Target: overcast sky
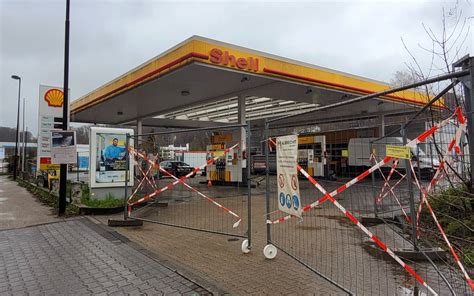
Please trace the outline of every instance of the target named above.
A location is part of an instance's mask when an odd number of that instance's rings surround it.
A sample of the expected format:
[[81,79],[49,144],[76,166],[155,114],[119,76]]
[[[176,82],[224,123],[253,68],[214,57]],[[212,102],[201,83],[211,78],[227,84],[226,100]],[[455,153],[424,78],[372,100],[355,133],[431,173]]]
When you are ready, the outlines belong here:
[[[416,55],[424,69],[429,68],[430,56],[418,47],[419,42],[429,48],[430,42],[422,26],[422,22],[436,34],[441,32],[442,7],[449,11],[454,5],[455,1],[285,1],[178,1],[138,0],[104,1],[71,0],[70,85],[72,101],[193,35],[198,35],[378,80],[390,81],[395,71],[406,69],[405,63],[411,60],[404,48],[401,37]],[[39,84],[63,86],[65,0],[0,0],[0,41],[1,45],[0,68],[0,126],[16,127],[16,107],[18,82],[9,77],[14,74],[22,77],[21,96],[27,99],[26,125],[36,133]],[[472,25],[473,1],[460,0],[459,5],[463,13],[463,18],[469,17]],[[473,52],[472,27],[471,34],[460,53]]]

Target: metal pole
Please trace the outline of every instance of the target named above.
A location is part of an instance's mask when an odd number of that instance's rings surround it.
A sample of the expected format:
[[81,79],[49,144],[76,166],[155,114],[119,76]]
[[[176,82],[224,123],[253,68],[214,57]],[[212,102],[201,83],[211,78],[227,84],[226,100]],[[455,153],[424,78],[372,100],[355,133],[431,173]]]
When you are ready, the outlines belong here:
[[[129,171],[130,173],[129,166],[130,166],[129,153],[130,134],[128,132],[126,135],[126,151],[125,155],[126,159],[125,181],[124,203],[124,220],[127,220],[128,216],[128,208],[127,201],[128,193],[128,189]],[[133,180],[133,175],[132,178]]]
[[18,165],[18,144],[19,126],[20,106],[20,102],[21,82],[21,77],[13,75],[12,78],[15,79],[19,80],[18,95],[18,99],[17,122],[16,135],[15,146],[14,161],[13,176],[13,180],[16,180]]
[[465,106],[467,121],[467,132],[469,151],[470,175],[470,187],[471,193],[474,187],[474,124],[474,116],[473,112],[474,102],[474,92],[473,88],[474,78],[474,57],[470,57],[464,61],[463,69],[471,71],[470,74],[464,82],[463,80],[463,86],[465,97]]
[[77,182],[79,182],[79,173],[80,167],[79,156],[79,152],[75,153],[77,154],[76,163],[77,161],[76,171],[77,169]]
[[[375,173],[373,172],[371,173],[372,189],[374,205],[374,216],[376,217],[378,216],[377,209],[377,196],[375,184]],[[373,150],[373,143],[371,142],[369,142],[369,151],[372,156]],[[375,155],[374,156],[375,158]]]
[[432,168],[434,167],[433,152],[432,145],[433,145],[432,141],[429,141],[428,143],[430,151],[430,159],[431,163],[430,163]]
[[250,155],[251,144],[250,146],[251,133],[250,126],[250,122],[249,120],[247,127],[247,145],[246,150],[247,160],[246,158],[247,164],[247,188],[248,194],[247,192],[248,203],[247,201],[248,207],[247,212],[248,226],[248,249],[251,249],[251,240],[252,234],[251,236],[252,215],[251,206],[252,202],[251,189],[251,173],[250,166],[251,164],[250,159],[251,153]]
[[461,154],[461,166],[462,178],[465,179],[466,177],[466,169],[465,164],[466,166],[465,144],[465,136],[462,136],[460,142],[460,146],[462,147]]
[[[432,99],[412,116],[406,123],[405,121],[405,127],[408,127],[417,117],[423,113],[436,102],[443,97],[444,94],[448,93],[449,89],[450,90],[460,82],[458,80],[454,80],[454,81],[440,92]],[[399,128],[388,133],[383,136],[376,139],[373,141],[377,141],[383,138],[388,137],[397,133],[401,130]]]
[[[416,229],[416,216],[415,209],[414,196],[412,180],[412,173],[410,167],[410,159],[405,159],[404,161],[405,165],[407,181],[409,196],[410,212],[412,227],[412,240],[414,251],[418,250],[417,242]],[[406,126],[402,124],[401,132],[403,139],[403,144],[406,145],[407,143]],[[415,280],[414,291],[414,295],[418,295],[418,288],[417,283]],[[416,264],[415,269],[416,271]]]
[[[418,249],[417,245],[416,226],[416,213],[414,200],[414,196],[412,180],[412,173],[410,167],[410,161],[409,159],[405,159],[404,161],[406,173],[408,189],[409,197],[410,211],[412,227],[412,240],[414,248],[414,251]],[[407,144],[406,127],[404,124],[401,129],[401,134],[403,138],[403,144],[405,145]]]
[[[69,90],[68,82],[69,76],[69,22],[70,0],[66,0],[66,8],[65,31],[65,42],[64,65],[64,83],[63,90],[64,94],[63,107],[62,130],[68,130],[68,106],[69,102],[68,98]],[[66,209],[66,194],[67,172],[67,164],[60,164],[60,186],[59,190],[58,211],[58,215],[60,216],[64,214]]]
[[[418,180],[420,183],[421,185],[422,176],[421,172],[420,159],[419,153],[420,149],[420,143],[418,143],[416,147],[417,147],[416,152],[417,165],[418,171],[417,170]],[[422,194],[423,194],[421,190],[417,190],[419,191],[419,202],[422,202]],[[431,179],[430,175],[428,178]],[[429,174],[429,171],[428,172]]]
[[[25,144],[25,156],[26,154],[27,150],[28,146],[27,148],[28,142],[28,137],[26,137]],[[28,134],[28,127],[26,127],[25,130],[26,134],[24,135],[27,136]],[[28,170],[28,167],[27,168]]]
[[[270,143],[268,139],[269,139],[269,130],[268,132],[269,126],[267,120],[265,120],[264,140],[265,146],[265,156],[266,184],[265,197],[266,215],[266,219],[270,221],[270,203],[269,205],[270,199],[270,188],[269,167],[269,145]],[[270,224],[266,224],[267,239],[267,243],[271,243],[271,233]]]
[[[285,119],[296,117],[300,117],[315,112],[346,105],[351,104],[370,99],[388,95],[396,92],[406,90],[427,84],[454,78],[463,77],[469,75],[469,70],[464,70],[455,72],[431,78],[418,82],[412,84],[406,85],[400,87],[394,88],[379,92],[357,97],[347,100],[315,108],[315,109],[310,111],[297,114],[293,114],[269,120],[269,122],[279,121]],[[455,80],[453,83],[457,83]]]
[[26,171],[25,170],[25,141],[26,137],[25,132],[25,106],[26,100],[24,97],[23,102],[23,109],[22,114],[23,112],[22,119],[22,157],[21,164],[22,172]]

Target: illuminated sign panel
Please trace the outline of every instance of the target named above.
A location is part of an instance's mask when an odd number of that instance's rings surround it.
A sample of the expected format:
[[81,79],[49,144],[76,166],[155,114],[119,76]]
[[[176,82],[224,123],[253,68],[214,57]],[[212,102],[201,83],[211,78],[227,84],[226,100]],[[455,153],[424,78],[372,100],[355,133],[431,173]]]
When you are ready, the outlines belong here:
[[237,57],[231,54],[227,51],[223,51],[219,49],[215,48],[210,51],[210,60],[212,63],[237,68],[241,70],[244,70],[257,72],[259,68],[259,59],[251,57],[245,58],[241,57]]

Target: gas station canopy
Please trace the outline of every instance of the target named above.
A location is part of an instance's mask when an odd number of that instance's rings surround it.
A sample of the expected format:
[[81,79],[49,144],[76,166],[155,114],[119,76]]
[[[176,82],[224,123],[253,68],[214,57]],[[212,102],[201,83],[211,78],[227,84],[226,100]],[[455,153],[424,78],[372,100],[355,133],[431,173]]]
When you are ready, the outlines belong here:
[[[176,46],[71,103],[71,121],[104,124],[135,124],[137,120],[141,120],[144,126],[181,127],[203,127],[212,125],[238,122],[239,97],[245,100],[245,115],[247,120],[252,120],[306,112],[313,110],[318,107],[340,102],[358,96],[390,89],[389,85],[376,81],[304,63],[197,36],[193,36]],[[404,91],[352,105],[338,107],[336,112],[322,112],[317,118],[343,117],[358,114],[389,114],[402,112],[425,104],[429,98],[415,91]]]

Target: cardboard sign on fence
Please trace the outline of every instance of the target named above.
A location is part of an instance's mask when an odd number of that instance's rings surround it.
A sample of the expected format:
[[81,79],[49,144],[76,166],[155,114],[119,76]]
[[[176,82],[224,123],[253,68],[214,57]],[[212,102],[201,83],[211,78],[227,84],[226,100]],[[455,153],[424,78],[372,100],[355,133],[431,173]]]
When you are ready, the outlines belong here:
[[410,147],[404,146],[400,146],[386,145],[386,156],[388,156],[396,158],[407,159],[411,159],[411,152]]
[[277,173],[278,179],[277,183],[278,189],[278,205],[280,210],[289,214],[290,214],[301,218],[302,210],[297,171],[297,162],[298,138],[295,134],[290,136],[286,136],[278,137],[276,141],[277,145]]

